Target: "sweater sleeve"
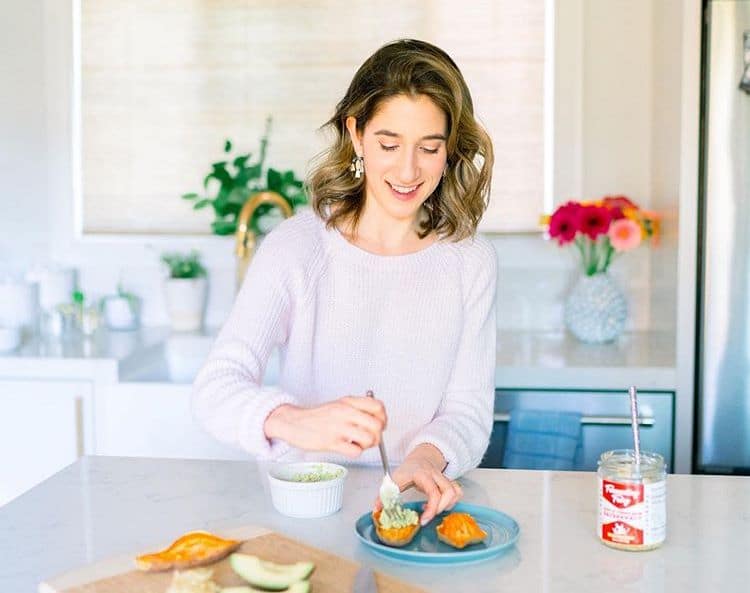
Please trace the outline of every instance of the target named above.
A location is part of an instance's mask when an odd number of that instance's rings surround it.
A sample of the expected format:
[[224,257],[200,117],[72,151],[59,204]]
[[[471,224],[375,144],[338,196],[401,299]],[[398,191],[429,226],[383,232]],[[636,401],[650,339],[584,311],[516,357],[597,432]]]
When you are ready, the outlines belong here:
[[484,239],[476,238],[473,251],[467,255],[465,264],[466,274],[465,278],[463,328],[451,375],[440,406],[433,420],[418,433],[408,447],[409,452],[420,443],[431,443],[440,450],[448,463],[444,474],[452,480],[479,465],[488,445],[493,422],[496,354],[496,318],[495,305],[497,274],[496,254],[491,244]]
[[244,281],[230,313],[217,338],[207,360],[194,381],[192,395],[193,415],[209,433],[222,442],[239,447],[259,459],[274,459],[291,448],[284,442],[276,439],[268,440],[264,433],[265,420],[274,409],[283,404],[296,403],[293,396],[275,387],[262,386],[262,379],[269,356],[275,348],[286,342],[295,292],[294,268],[289,256],[289,246],[282,233],[272,232],[264,239],[250,264]]

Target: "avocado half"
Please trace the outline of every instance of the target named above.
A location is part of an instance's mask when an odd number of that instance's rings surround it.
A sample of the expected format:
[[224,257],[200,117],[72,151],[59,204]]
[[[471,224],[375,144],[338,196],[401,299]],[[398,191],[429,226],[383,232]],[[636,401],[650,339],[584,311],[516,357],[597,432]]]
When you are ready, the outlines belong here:
[[[299,562],[292,564],[279,564],[261,559],[253,555],[234,553],[230,557],[230,565],[235,572],[252,586],[268,591],[289,591],[289,593],[306,593],[309,589],[309,583],[308,579],[315,567],[312,562]],[[240,589],[254,590],[249,588],[237,587],[235,593],[248,593]]]

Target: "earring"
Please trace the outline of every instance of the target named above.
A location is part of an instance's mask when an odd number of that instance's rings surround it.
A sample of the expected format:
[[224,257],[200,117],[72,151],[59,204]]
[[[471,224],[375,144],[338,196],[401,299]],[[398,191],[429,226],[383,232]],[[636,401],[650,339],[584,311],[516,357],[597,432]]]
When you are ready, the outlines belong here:
[[363,162],[363,157],[356,155],[352,160],[349,170],[353,172],[355,179],[360,179],[364,173]]
[[445,178],[447,174],[447,170],[448,170],[447,166],[446,166],[443,171],[442,174],[442,178]]

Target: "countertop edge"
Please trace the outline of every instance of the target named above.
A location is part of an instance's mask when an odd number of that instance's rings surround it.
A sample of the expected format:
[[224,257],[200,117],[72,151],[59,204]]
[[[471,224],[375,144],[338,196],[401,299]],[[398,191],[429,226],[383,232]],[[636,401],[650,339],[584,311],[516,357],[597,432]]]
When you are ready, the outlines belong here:
[[547,389],[562,390],[566,389],[597,390],[627,390],[629,386],[634,385],[640,390],[675,391],[677,382],[677,368],[669,367],[548,367],[531,366],[527,367],[509,366],[497,366],[495,372],[495,381],[496,389]]

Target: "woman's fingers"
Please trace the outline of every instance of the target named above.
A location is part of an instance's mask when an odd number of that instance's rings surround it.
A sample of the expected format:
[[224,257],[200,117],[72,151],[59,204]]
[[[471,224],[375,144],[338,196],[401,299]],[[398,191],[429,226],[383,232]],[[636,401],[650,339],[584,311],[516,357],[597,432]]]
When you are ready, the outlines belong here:
[[455,505],[463,496],[463,490],[460,485],[457,481],[451,482],[454,492],[454,500],[447,508],[448,510],[452,509]]
[[344,428],[342,436],[347,441],[357,445],[363,450],[371,447],[377,444],[378,436],[356,424],[350,424]]
[[356,444],[349,441],[343,440],[339,440],[332,448],[333,451],[341,454],[347,457],[347,458],[354,459],[361,455],[363,448]]
[[387,418],[384,403],[376,398],[353,396],[345,396],[340,400],[366,414],[379,420],[379,429],[380,431],[384,430],[387,422]]
[[383,430],[383,424],[378,418],[364,412],[355,409],[354,413],[350,417],[350,422],[371,434],[373,438],[371,446],[376,445],[380,442],[381,435]]
[[337,407],[339,422],[345,422],[342,436],[361,445],[363,449],[378,445],[385,425],[384,416],[384,408],[381,402],[365,397],[346,396],[338,400]]
[[435,479],[441,492],[441,495],[437,507],[437,514],[453,507],[458,500],[458,493],[455,488],[454,483],[448,479],[442,474],[441,474]]
[[385,424],[385,410],[382,402],[366,397],[346,396],[322,405],[309,408],[303,408],[292,406],[281,406],[270,415],[264,427],[268,436],[281,438],[293,446],[306,450],[337,452],[351,458],[361,455],[362,451],[378,444]]
[[432,473],[415,477],[415,486],[427,496],[427,501],[424,506],[420,521],[422,525],[426,525],[430,521],[437,515],[446,510],[453,508],[463,494],[462,490],[458,484],[448,479],[441,473]]
[[425,525],[431,521],[438,512],[438,507],[442,493],[441,493],[433,476],[424,473],[419,475],[415,475],[414,482],[416,487],[424,493],[427,497],[427,501],[424,506],[420,521],[421,525]]

